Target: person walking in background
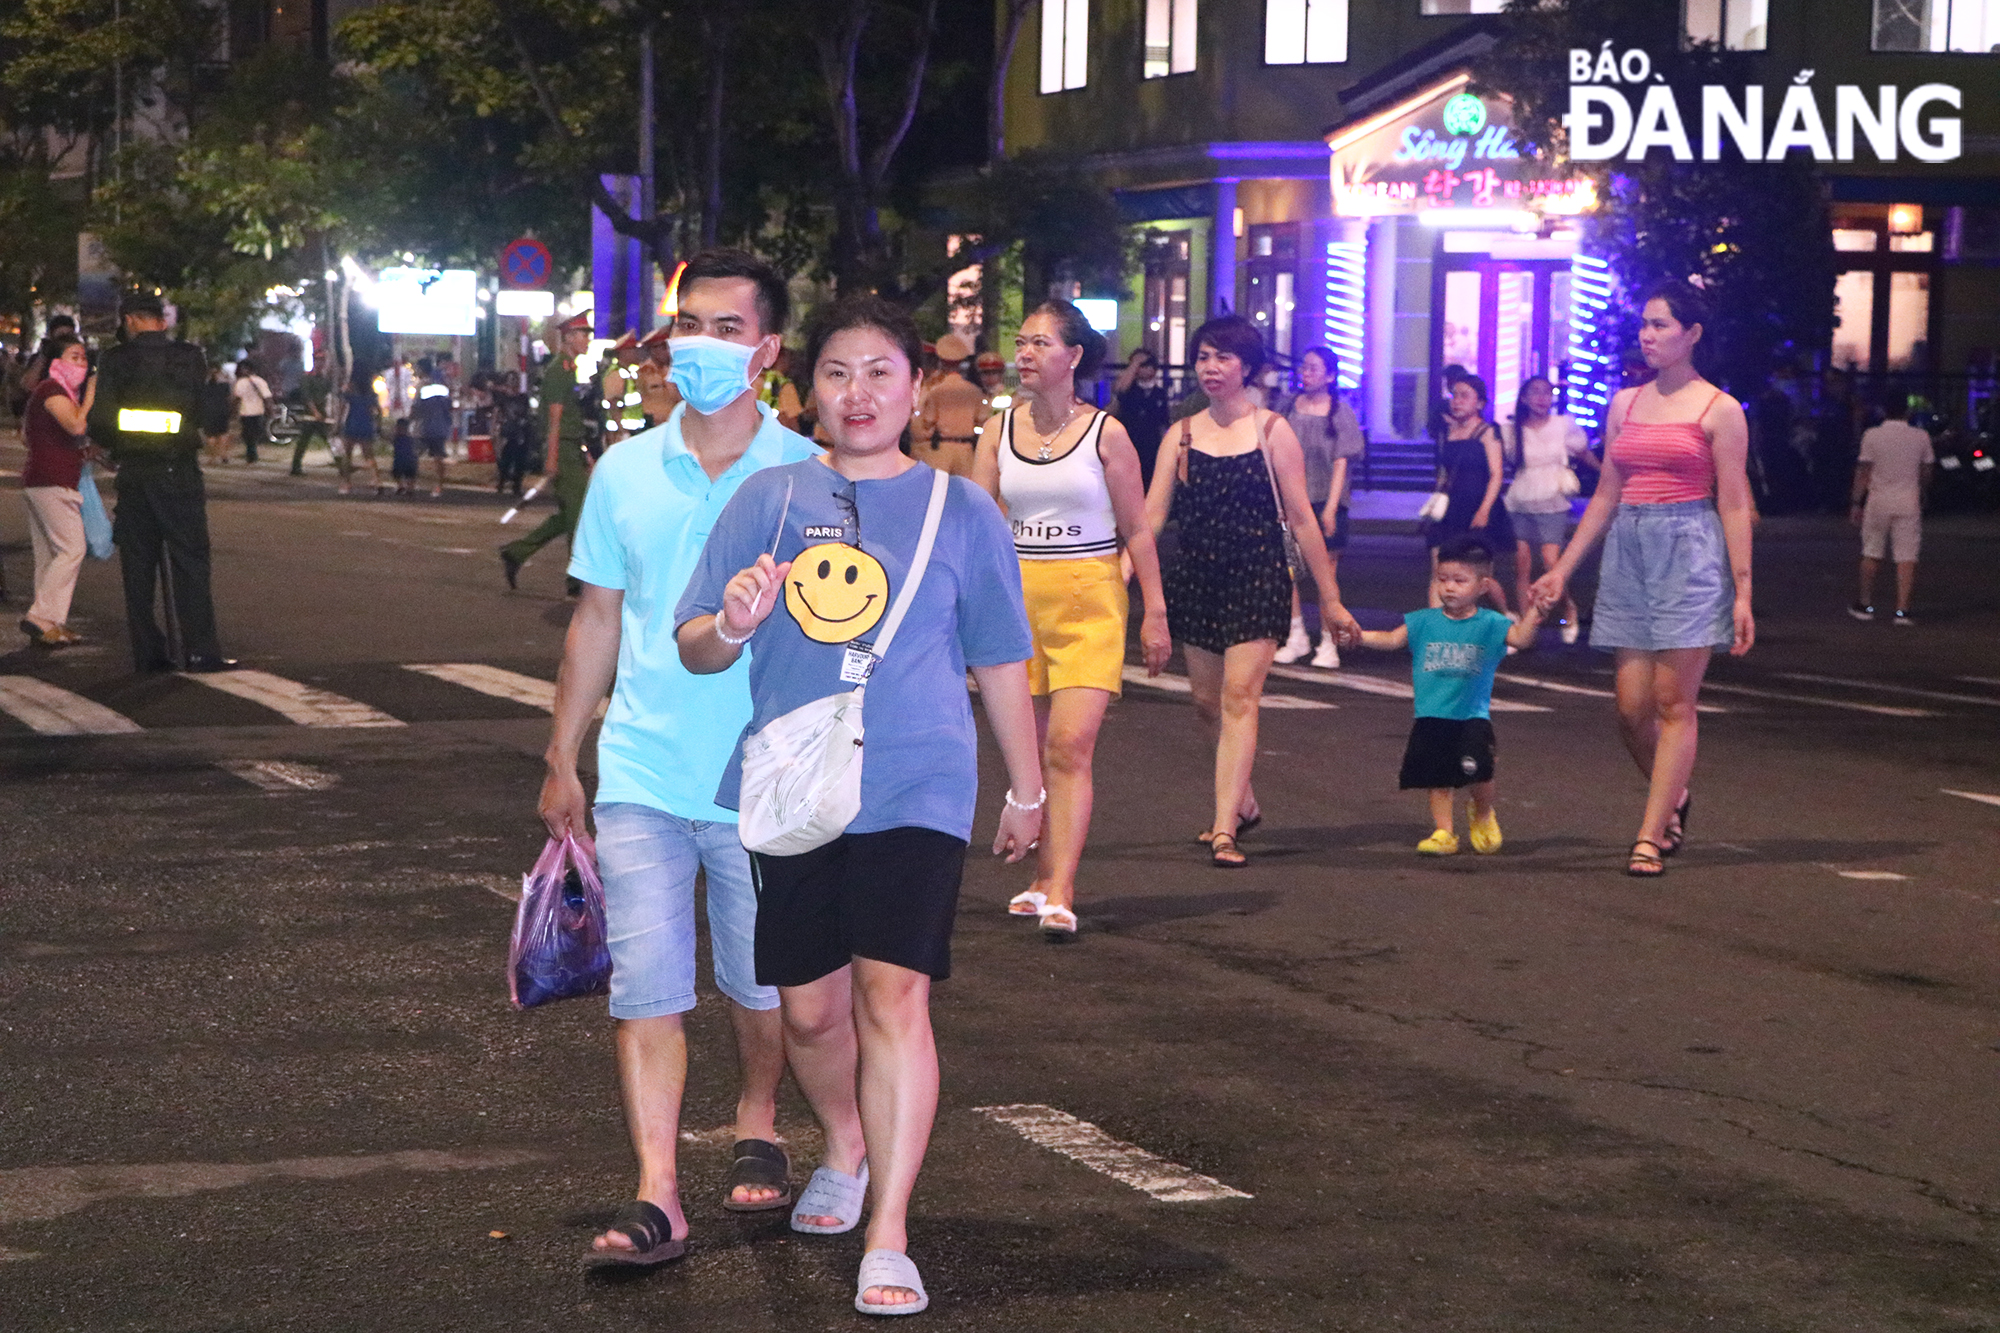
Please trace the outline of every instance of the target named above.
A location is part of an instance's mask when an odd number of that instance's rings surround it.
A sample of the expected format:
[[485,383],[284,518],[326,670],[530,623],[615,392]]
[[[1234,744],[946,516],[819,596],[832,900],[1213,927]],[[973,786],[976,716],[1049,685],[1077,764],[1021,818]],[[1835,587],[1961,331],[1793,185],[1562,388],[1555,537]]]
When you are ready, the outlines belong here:
[[1461,847],[1454,830],[1455,790],[1470,786],[1469,839],[1474,853],[1493,854],[1502,848],[1502,833],[1494,806],[1496,737],[1490,720],[1491,690],[1506,649],[1531,646],[1539,625],[1540,611],[1530,603],[1518,622],[1478,604],[1493,571],[1493,554],[1475,537],[1461,533],[1441,544],[1433,576],[1433,607],[1408,614],[1394,631],[1362,631],[1358,639],[1363,647],[1388,651],[1412,651],[1415,718],[1401,766],[1399,788],[1427,790],[1434,831],[1416,845],[1420,855],[1455,855]]
[[[1440,448],[1438,488],[1448,494],[1446,515],[1431,526],[1428,534],[1433,566],[1440,543],[1452,536],[1468,533],[1482,540],[1493,553],[1511,550],[1515,541],[1507,510],[1498,503],[1503,479],[1502,441],[1498,427],[1487,417],[1488,390],[1481,376],[1466,374],[1453,385],[1447,424]],[[1496,580],[1486,590],[1504,614],[1508,609],[1506,593]]]
[[511,377],[496,377],[489,383],[493,399],[494,428],[496,441],[496,492],[520,496],[525,478],[530,469],[532,454],[532,417],[527,396],[515,387]]
[[[116,467],[114,533],[119,552],[134,666],[140,672],[167,671],[178,665],[190,672],[223,671],[237,664],[220,653],[210,587],[210,547],[200,466],[199,404],[208,365],[199,347],[167,339],[164,305],[157,295],[133,294],[120,303],[125,341],[100,355],[96,390],[87,421],[91,441],[107,452]],[[179,644],[172,643],[154,618],[154,604],[163,584],[170,626],[179,628]]]
[[392,475],[398,497],[414,494],[418,475],[419,459],[419,444],[411,429],[409,418],[398,418],[394,421],[391,441],[392,459]]
[[935,346],[941,370],[925,392],[913,434],[914,456],[942,470],[961,476],[972,476],[985,395],[966,375],[966,363],[974,355],[970,341],[955,332],[944,335]]
[[83,342],[71,333],[49,339],[50,358],[46,374],[31,393],[22,422],[22,437],[28,453],[21,479],[28,515],[35,569],[33,602],[19,624],[34,646],[56,649],[82,640],[66,626],[79,571],[86,554],[86,535],[82,516],[81,471],[88,452],[84,436],[96,389]]
[[343,414],[336,455],[340,471],[339,494],[350,494],[357,454],[365,462],[374,493],[379,496],[384,490],[376,457],[379,403],[368,378],[357,369],[343,397]]
[[1873,595],[1883,557],[1892,557],[1895,567],[1896,603],[1892,624],[1899,627],[1913,627],[1910,609],[1922,533],[1922,502],[1932,479],[1936,458],[1930,434],[1910,422],[1912,399],[1904,393],[1890,403],[1885,421],[1862,434],[1852,485],[1850,519],[1861,531],[1862,548],[1857,599],[1848,612],[1858,620],[1874,620]]
[[521,566],[551,540],[572,534],[586,494],[593,460],[586,447],[586,421],[577,378],[577,360],[588,348],[591,335],[590,316],[578,313],[560,326],[559,349],[544,366],[538,391],[542,414],[546,471],[538,486],[553,491],[557,510],[530,533],[501,548],[499,554],[508,588],[516,588]]
[[802,461],[818,452],[758,401],[745,372],[773,359],[790,306],[785,282],[767,265],[739,251],[705,251],[680,269],[675,328],[690,360],[717,370],[715,394],[684,403],[658,426],[607,452],[585,502],[570,571],[584,586],[568,629],[539,809],[552,835],[586,835],[586,795],[576,767],[581,744],[607,691],[613,696],[598,739],[595,855],[602,873],[613,967],[610,999],[628,1127],[640,1168],[636,1194],[591,1245],[595,1264],[648,1266],[681,1256],[689,1228],[679,1195],[676,1163],[688,1055],[683,1015],[696,1004],[696,877],[703,874],[714,976],[728,1001],[740,1070],[731,1170],[721,1206],[732,1211],[762,1211],[790,1204],[789,1159],[777,1145],[776,1098],[786,1063],[778,990],[756,977],[757,894],[734,810],[717,804],[717,793],[751,712],[748,662],[706,676],[689,673],[675,643],[673,614],[718,517],[743,483],[759,470]]
[[[1194,337],[1195,369],[1207,406],[1167,435],[1147,503],[1148,524],[1156,536],[1172,516],[1179,528],[1178,554],[1163,576],[1172,638],[1183,642],[1192,697],[1215,746],[1214,810],[1210,828],[1200,835],[1217,867],[1234,868],[1247,864],[1236,838],[1263,818],[1252,787],[1262,689],[1278,642],[1288,633],[1291,591],[1285,531],[1311,532],[1314,521],[1297,440],[1283,417],[1252,407],[1245,388],[1265,362],[1264,344],[1255,327],[1239,316],[1225,316],[1203,324]],[[1307,540],[1298,549],[1320,592],[1321,622],[1338,639],[1350,639],[1359,629],[1343,605],[1324,543]]]
[[[929,1303],[919,1270],[909,1257],[908,1207],[935,1121],[940,1073],[929,1008],[931,985],[951,974],[950,941],[978,788],[977,736],[965,680],[970,668],[1011,785],[1000,806],[994,852],[1018,863],[1039,838],[1044,798],[1026,660],[1032,650],[1012,536],[992,500],[968,480],[947,476],[902,455],[899,446],[914,412],[922,344],[909,316],[873,296],[847,298],[813,323],[808,342],[816,398],[834,442],[828,454],[749,477],[717,521],[675,615],[682,662],[698,675],[728,670],[750,647],[751,737],[793,711],[867,684],[866,752],[856,814],[832,840],[793,855],[752,851],[758,886],[757,980],[779,986],[792,1071],[823,1129],[826,1155],[792,1211],[792,1228],[817,1235],[851,1231],[873,1197],[853,1303],[862,1314],[915,1314]],[[743,803],[741,760],[732,760],[716,800],[726,808]],[[896,631],[877,657],[886,614]]]
[[1158,359],[1152,351],[1142,347],[1135,350],[1114,382],[1111,414],[1125,428],[1140,461],[1143,484],[1150,486],[1158,451],[1170,422],[1170,406]]
[[652,331],[639,344],[645,358],[635,367],[634,372],[643,417],[649,427],[663,424],[681,401],[681,396],[671,379],[672,357],[670,343],[675,325],[668,323]]
[[211,465],[222,465],[228,462],[229,434],[235,407],[232,377],[226,367],[217,365],[203,386],[200,401],[200,427],[204,443],[205,460]]
[[[1571,497],[1580,492],[1580,482],[1574,470],[1578,464],[1595,472],[1599,467],[1581,427],[1569,416],[1553,413],[1554,395],[1550,380],[1534,375],[1524,382],[1518,396],[1513,435],[1506,451],[1515,476],[1502,501],[1515,533],[1514,566],[1517,604],[1526,611],[1537,552],[1546,572],[1558,559],[1567,534]],[[1559,622],[1561,642],[1574,645],[1579,637],[1578,611],[1573,595],[1566,593]]]
[[238,363],[232,394],[241,440],[244,448],[246,464],[258,462],[258,447],[267,442],[266,413],[273,396],[270,386],[260,373],[257,361],[246,354]]
[[47,318],[42,339],[34,354],[29,359],[21,375],[19,392],[23,394],[22,411],[25,415],[26,395],[32,394],[49,372],[56,355],[54,349],[57,338],[77,336],[77,323],[72,315],[57,313]]
[[[1313,536],[1324,541],[1330,565],[1337,575],[1340,556],[1348,541],[1348,521],[1353,463],[1365,454],[1366,444],[1353,409],[1339,396],[1339,361],[1332,349],[1318,346],[1302,354],[1298,362],[1300,392],[1279,402],[1274,409],[1286,418],[1299,442],[1303,458],[1307,490],[1317,520]],[[1293,590],[1289,635],[1273,660],[1289,665],[1312,653],[1311,665],[1331,670],[1340,666],[1336,636],[1323,627],[1317,649],[1306,634],[1297,587]]]
[[1616,652],[1616,701],[1623,743],[1648,782],[1648,795],[1625,873],[1656,878],[1683,843],[1691,802],[1689,786],[1698,751],[1698,693],[1712,650],[1722,647],[1741,657],[1756,641],[1752,601],[1752,509],[1746,470],[1748,426],[1741,405],[1701,376],[1692,358],[1711,319],[1705,299],[1685,282],[1657,287],[1641,308],[1640,349],[1655,379],[1618,392],[1607,411],[1608,433],[1600,484],[1562,556],[1531,590],[1544,609],[1561,599],[1576,568],[1601,538],[1605,543],[1591,636],[1591,646]]
[[407,354],[399,351],[381,374],[384,413],[390,421],[408,417],[414,404],[415,377]]
[[781,424],[790,430],[797,431],[803,412],[803,403],[794,378],[794,356],[791,348],[781,348],[777,362],[763,374],[760,390],[760,400],[772,408]]
[[418,361],[414,411],[409,422],[421,454],[433,460],[435,473],[431,498],[441,498],[445,480],[446,452],[453,426],[453,399],[451,387],[446,384],[433,362],[427,358]]
[[1029,314],[1015,342],[1021,397],[980,445],[972,477],[1001,503],[1013,533],[1033,647],[1027,670],[1049,793],[1035,881],[1008,903],[1011,914],[1035,917],[1051,939],[1076,936],[1075,881],[1092,814],[1094,749],[1108,704],[1122,692],[1128,604],[1121,546],[1140,585],[1144,611],[1140,636],[1147,672],[1157,676],[1172,653],[1153,534],[1147,522],[1137,456],[1119,423],[1078,398],[1076,382],[1097,374],[1105,342],[1073,304],[1052,299]]

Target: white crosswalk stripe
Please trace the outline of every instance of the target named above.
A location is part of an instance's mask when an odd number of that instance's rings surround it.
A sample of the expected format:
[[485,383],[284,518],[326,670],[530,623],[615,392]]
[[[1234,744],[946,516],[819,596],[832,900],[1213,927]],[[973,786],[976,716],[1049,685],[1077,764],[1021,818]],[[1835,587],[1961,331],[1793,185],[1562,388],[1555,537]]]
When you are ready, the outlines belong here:
[[[1507,673],[1496,677],[1497,683],[1502,683],[1540,689],[1553,692],[1615,701],[1616,696],[1614,691]],[[1697,712],[1705,714],[1727,714],[1730,710],[1719,705],[1707,704],[1697,704]]]
[[1779,672],[1774,674],[1780,679],[1809,683],[1830,685],[1944,702],[1972,703],[1992,707],[2000,707],[2000,698],[1953,692],[1942,692],[1890,684],[1798,672]]
[[[1384,697],[1407,701],[1414,700],[1414,688],[1409,684],[1348,670],[1324,671],[1273,664],[1269,673],[1286,679],[1322,685],[1329,685]],[[1554,710],[1544,706],[1496,698],[1491,701],[1491,711],[1498,713],[1547,713]]]
[[403,664],[406,669],[492,696],[510,700],[553,713],[556,694],[555,684],[551,681],[481,664],[463,663]]
[[[440,664],[404,664],[406,669],[492,696],[506,699],[553,713],[556,699],[556,683],[544,679],[482,664],[470,663],[444,663]],[[608,699],[599,701],[595,715],[603,717],[608,707]]]
[[1026,1139],[1164,1202],[1177,1203],[1250,1198],[1254,1196],[1128,1143],[1117,1140],[1096,1125],[1049,1106],[1037,1104],[1014,1104],[973,1108],[974,1112],[1015,1130]]
[[209,687],[263,706],[302,726],[360,728],[405,726],[405,722],[359,701],[260,670],[241,668],[230,671],[198,674],[186,677]]
[[23,676],[0,676],[0,711],[12,716],[38,733],[46,735],[101,735],[137,733],[143,729],[133,720],[92,700],[33,677]]
[[[1184,677],[1164,672],[1158,676],[1148,676],[1142,666],[1129,665],[1124,668],[1123,677],[1126,683],[1184,695],[1192,694],[1192,684]],[[1266,692],[1260,699],[1260,707],[1265,709],[1309,711],[1338,709],[1338,705],[1323,701]]]
[[1884,716],[1908,718],[1927,718],[1937,716],[1932,710],[1875,704],[1716,682],[1711,680],[1703,683],[1703,690],[1759,699],[1814,705]]

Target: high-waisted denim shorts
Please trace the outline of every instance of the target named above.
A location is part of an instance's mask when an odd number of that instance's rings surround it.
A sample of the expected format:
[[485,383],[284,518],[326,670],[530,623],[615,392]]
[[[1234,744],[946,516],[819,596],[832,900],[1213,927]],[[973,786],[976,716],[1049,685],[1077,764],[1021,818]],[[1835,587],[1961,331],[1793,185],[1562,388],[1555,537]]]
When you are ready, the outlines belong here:
[[1720,519],[1713,500],[1655,504],[1620,504],[1605,539],[1590,643],[1597,649],[1629,648],[1652,651],[1701,647],[1726,648],[1734,642],[1734,583]]

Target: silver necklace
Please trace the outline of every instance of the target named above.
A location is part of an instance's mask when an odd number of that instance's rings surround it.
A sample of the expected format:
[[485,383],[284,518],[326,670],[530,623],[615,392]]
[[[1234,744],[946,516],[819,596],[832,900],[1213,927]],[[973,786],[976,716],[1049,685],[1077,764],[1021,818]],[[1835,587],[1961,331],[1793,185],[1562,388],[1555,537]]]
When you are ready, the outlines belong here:
[[1079,401],[1073,401],[1070,411],[1061,423],[1043,439],[1038,451],[1038,461],[1050,461],[1054,442],[1073,419],[1083,404]]

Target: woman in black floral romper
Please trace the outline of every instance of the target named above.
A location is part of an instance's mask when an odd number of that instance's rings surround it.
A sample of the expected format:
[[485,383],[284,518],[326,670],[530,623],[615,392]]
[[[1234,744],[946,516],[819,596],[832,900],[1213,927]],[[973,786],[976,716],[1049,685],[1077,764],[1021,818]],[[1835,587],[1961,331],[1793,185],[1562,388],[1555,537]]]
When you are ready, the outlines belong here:
[[[1194,336],[1195,371],[1210,406],[1167,432],[1147,499],[1148,518],[1157,534],[1171,515],[1178,527],[1178,555],[1162,573],[1170,630],[1183,645],[1194,702],[1217,747],[1213,823],[1200,835],[1217,867],[1245,865],[1236,835],[1262,819],[1250,782],[1256,751],[1259,706],[1265,677],[1278,644],[1288,633],[1292,590],[1281,523],[1308,534],[1316,532],[1297,438],[1281,416],[1255,407],[1244,391],[1266,360],[1261,337],[1247,320],[1229,315],[1204,324]],[[1350,643],[1359,630],[1343,606],[1323,541],[1300,543],[1305,564],[1320,588],[1323,629]]]

